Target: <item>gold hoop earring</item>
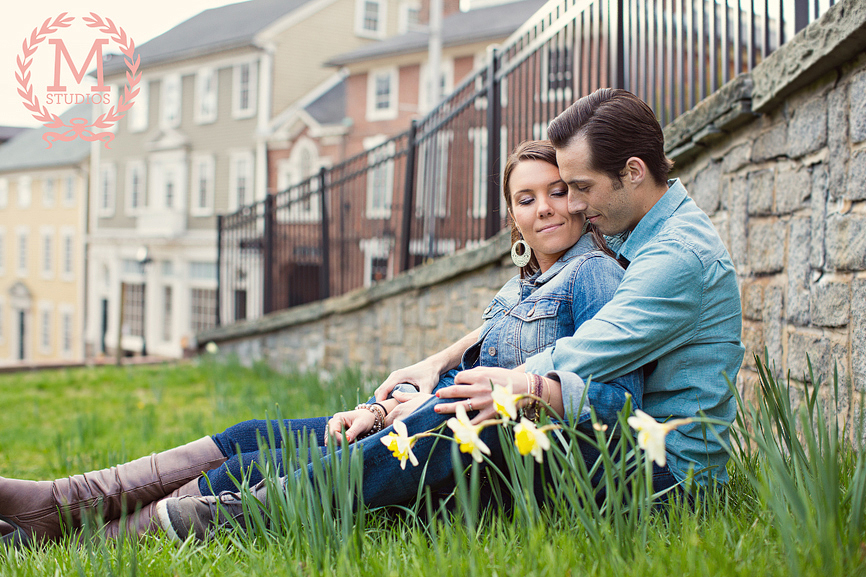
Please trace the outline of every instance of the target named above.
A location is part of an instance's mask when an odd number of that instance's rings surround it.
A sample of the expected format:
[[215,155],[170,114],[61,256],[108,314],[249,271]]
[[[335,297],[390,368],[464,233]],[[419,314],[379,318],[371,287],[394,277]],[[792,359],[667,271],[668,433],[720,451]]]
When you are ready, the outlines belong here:
[[[528,264],[532,255],[531,247],[525,240],[519,239],[512,245],[511,252],[511,259],[518,268],[522,268]],[[521,246],[523,250],[522,254],[517,251],[518,246]]]

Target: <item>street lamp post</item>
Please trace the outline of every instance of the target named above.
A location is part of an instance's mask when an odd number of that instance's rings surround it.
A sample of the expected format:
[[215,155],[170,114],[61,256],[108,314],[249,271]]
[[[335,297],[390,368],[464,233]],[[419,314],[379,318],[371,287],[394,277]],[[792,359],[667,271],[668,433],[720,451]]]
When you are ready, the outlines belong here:
[[136,259],[140,266],[143,279],[142,285],[141,304],[141,337],[142,341],[141,352],[142,357],[147,356],[146,339],[146,265],[150,264],[154,260],[150,257],[148,247],[143,245],[136,251]]

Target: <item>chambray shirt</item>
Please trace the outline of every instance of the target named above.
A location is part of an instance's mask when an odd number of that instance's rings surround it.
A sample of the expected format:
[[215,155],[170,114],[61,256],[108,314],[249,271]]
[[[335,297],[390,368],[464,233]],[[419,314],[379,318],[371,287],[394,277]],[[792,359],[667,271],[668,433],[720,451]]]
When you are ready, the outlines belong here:
[[[582,324],[593,317],[614,295],[624,272],[620,264],[597,249],[591,235],[586,234],[546,271],[524,280],[514,277],[499,291],[483,314],[484,321],[478,341],[463,354],[462,367],[485,366],[513,368],[522,364],[530,357],[554,345],[560,338],[573,335]],[[633,396],[633,404],[640,407],[643,389],[643,371],[636,370],[620,374],[606,383],[590,387],[583,399],[583,390],[569,389],[570,395],[562,394],[567,415],[577,418],[576,424],[588,421],[592,405],[600,421],[614,425],[628,395]]]
[[[702,412],[712,418],[732,424],[737,407],[725,379],[735,380],[745,352],[741,340],[741,307],[735,271],[729,255],[706,214],[697,207],[679,180],[672,180],[665,194],[650,210],[618,248],[618,255],[630,262],[612,300],[573,334],[527,360],[525,370],[561,380],[564,396],[578,397],[586,386],[584,380],[591,376],[590,391],[604,382],[646,365],[643,409],[657,420],[698,416]],[[728,427],[712,427],[694,423],[671,431],[666,438],[667,460],[671,473],[682,481],[693,466],[696,480],[705,485],[713,478],[721,483],[727,481],[727,454],[722,444],[728,442]]]

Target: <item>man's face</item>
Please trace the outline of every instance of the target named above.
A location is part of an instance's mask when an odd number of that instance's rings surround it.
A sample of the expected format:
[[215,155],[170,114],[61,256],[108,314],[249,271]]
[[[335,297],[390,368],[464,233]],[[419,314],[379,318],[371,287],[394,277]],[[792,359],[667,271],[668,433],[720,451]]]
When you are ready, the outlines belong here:
[[607,174],[591,169],[589,164],[590,148],[585,138],[577,138],[566,147],[555,149],[561,177],[568,187],[568,211],[584,213],[588,221],[597,227],[599,231],[608,236],[633,229],[644,215],[628,176],[619,181],[611,179]]

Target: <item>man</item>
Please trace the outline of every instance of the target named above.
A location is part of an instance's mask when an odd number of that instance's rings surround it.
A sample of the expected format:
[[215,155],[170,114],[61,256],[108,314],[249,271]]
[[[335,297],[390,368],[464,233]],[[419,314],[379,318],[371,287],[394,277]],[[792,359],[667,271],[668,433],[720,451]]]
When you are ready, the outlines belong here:
[[[724,378],[735,379],[743,357],[740,299],[732,262],[709,219],[688,196],[680,181],[666,181],[672,164],[663,153],[663,133],[649,106],[625,90],[602,89],[576,102],[552,122],[547,132],[556,148],[560,174],[569,189],[569,211],[582,213],[606,235],[619,235],[624,239],[616,254],[627,269],[612,299],[572,335],[527,360],[525,366],[516,370],[481,367],[458,373],[452,386],[443,388],[406,419],[413,434],[434,426],[460,406],[476,412],[475,423],[493,414],[489,385],[526,382],[524,372],[543,376],[541,394],[560,389],[565,413],[582,413],[581,400],[605,396],[603,383],[643,367],[646,373],[642,403],[646,412],[658,420],[704,415],[731,424],[737,408]],[[681,426],[667,435],[667,464],[653,471],[657,491],[682,482],[692,470],[698,483],[726,482],[727,454],[722,444],[728,436],[728,427],[716,427],[715,434],[697,423]],[[157,509],[162,527],[181,542],[190,533],[204,539],[221,506],[227,506],[230,516],[243,517],[238,496],[226,499],[206,498],[166,501]],[[375,505],[386,504],[376,500],[413,496],[423,468],[427,485],[453,476],[449,459],[428,459],[428,468],[416,467],[394,475],[373,494],[364,483],[365,501]],[[379,451],[382,464],[393,460],[376,440],[364,447],[365,462],[370,451]],[[376,391],[381,400],[400,379],[391,378]],[[255,496],[264,501],[268,495],[259,487]]]
[[[664,156],[663,131],[648,105],[626,90],[602,89],[577,101],[550,123],[548,134],[556,149],[560,173],[569,188],[569,210],[582,213],[606,235],[624,238],[616,254],[627,270],[612,300],[571,337],[560,339],[554,346],[527,360],[524,371],[545,376],[545,382],[561,386],[564,404],[577,407],[590,376],[592,386],[642,366],[647,368],[642,408],[658,421],[705,415],[732,424],[737,407],[725,380],[735,381],[745,351],[741,341],[741,307],[735,271],[728,253],[707,215],[696,206],[679,180],[666,180],[673,163]],[[672,431],[667,438],[667,465],[661,475],[672,475],[671,481],[682,482],[693,468],[698,483],[725,482],[728,456],[721,442],[728,439],[728,427],[715,427],[715,433],[695,422]],[[469,397],[474,389],[466,388],[506,382],[508,376],[500,369],[478,368],[458,374],[454,386],[440,396]],[[452,410],[446,404],[438,411]]]

